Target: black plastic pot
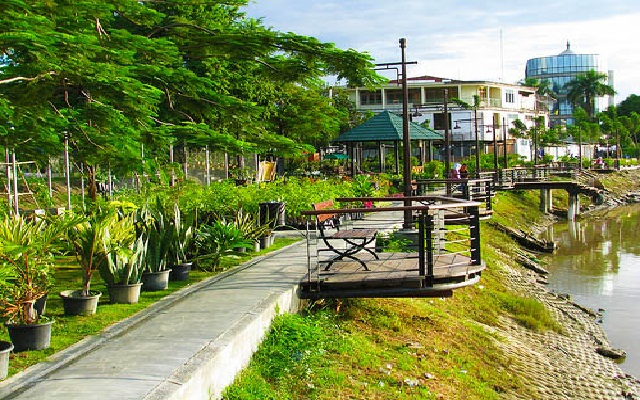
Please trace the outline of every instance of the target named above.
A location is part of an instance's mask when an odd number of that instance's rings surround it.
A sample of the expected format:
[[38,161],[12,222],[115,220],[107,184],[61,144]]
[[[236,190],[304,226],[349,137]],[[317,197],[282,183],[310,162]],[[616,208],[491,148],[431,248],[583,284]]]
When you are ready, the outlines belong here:
[[102,293],[98,291],[91,291],[89,296],[82,296],[82,290],[68,290],[60,293],[63,303],[64,315],[92,315],[96,312],[99,299]]
[[192,262],[187,262],[171,266],[171,271],[169,277],[169,281],[185,281],[189,279],[189,274],[192,268]]
[[51,331],[52,320],[47,322],[31,324],[15,324],[5,323],[15,352],[30,350],[41,350],[50,347]]
[[156,291],[165,290],[168,288],[169,276],[171,269],[164,269],[166,270],[155,272],[146,272],[142,274],[142,291]]

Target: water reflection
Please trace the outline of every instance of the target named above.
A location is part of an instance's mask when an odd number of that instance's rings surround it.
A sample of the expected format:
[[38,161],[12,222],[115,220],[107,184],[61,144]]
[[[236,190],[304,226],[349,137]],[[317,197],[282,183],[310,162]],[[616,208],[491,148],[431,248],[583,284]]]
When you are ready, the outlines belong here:
[[558,292],[570,293],[575,301],[596,310],[600,308],[604,309],[603,326],[613,346],[624,349],[628,355],[623,367],[636,376],[640,376],[640,342],[637,333],[640,329],[640,315],[636,307],[640,292],[640,230],[638,224],[640,216],[640,204],[618,208],[609,212],[603,217],[587,217],[580,221],[562,223],[551,226],[544,236],[557,244],[559,248],[554,255],[546,257],[549,273],[549,289]]

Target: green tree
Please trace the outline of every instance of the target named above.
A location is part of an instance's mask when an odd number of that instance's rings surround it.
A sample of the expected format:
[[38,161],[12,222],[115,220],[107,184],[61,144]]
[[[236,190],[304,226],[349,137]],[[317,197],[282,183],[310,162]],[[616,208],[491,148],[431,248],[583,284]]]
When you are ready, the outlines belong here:
[[548,111],[552,109],[553,102],[557,101],[557,95],[552,89],[552,85],[550,81],[546,79],[540,80],[536,78],[528,77],[519,83],[524,86],[536,87],[536,107],[539,107],[541,104],[544,111]]
[[618,116],[630,116],[634,112],[640,114],[640,95],[632,94],[618,104]]
[[[369,54],[341,49],[313,38],[266,29],[259,21],[247,19],[240,9],[248,0],[189,2],[141,2],[134,0],[81,0],[75,1],[10,0],[0,3],[0,42],[2,73],[0,81],[0,116],[8,122],[0,128],[1,140],[6,147],[20,147],[21,152],[46,159],[50,154],[60,154],[63,132],[69,132],[75,161],[84,165],[89,173],[91,193],[95,196],[95,176],[100,165],[108,165],[123,172],[141,170],[140,151],[143,145],[147,156],[165,162],[169,144],[205,145],[234,153],[271,151],[274,147],[285,153],[304,149],[299,141],[282,136],[269,122],[277,111],[276,105],[282,94],[281,88],[296,84],[300,90],[290,103],[301,102],[295,107],[308,110],[313,95],[301,93],[319,86],[321,76],[334,75],[355,85],[376,84],[383,80],[375,73]],[[336,110],[326,106],[320,112],[334,114]]]
[[612,87],[605,83],[608,75],[592,70],[591,70],[583,74],[580,74],[566,84],[564,88],[567,92],[567,99],[575,107],[583,107],[590,119],[594,119],[595,103],[595,98],[606,95],[614,95],[615,93]]

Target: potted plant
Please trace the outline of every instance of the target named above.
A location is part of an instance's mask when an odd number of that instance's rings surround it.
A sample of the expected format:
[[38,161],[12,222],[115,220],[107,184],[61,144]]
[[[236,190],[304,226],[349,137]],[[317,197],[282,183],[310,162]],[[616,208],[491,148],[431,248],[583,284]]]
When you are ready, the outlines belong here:
[[10,354],[14,349],[13,343],[6,341],[0,341],[0,380],[4,380],[8,375],[9,362],[10,358]]
[[146,240],[141,236],[135,239],[135,231],[133,222],[130,218],[126,218],[121,225],[122,229],[129,235],[122,237],[126,240],[114,251],[109,254],[98,267],[99,274],[105,282],[109,292],[109,298],[111,303],[123,303],[130,304],[138,302],[142,284],[141,280],[147,246]]
[[242,232],[243,236],[253,242],[255,251],[260,251],[260,239],[263,237],[270,236],[269,226],[265,224],[260,224],[259,217],[246,212],[241,208],[239,208],[236,213],[233,224],[236,228]]
[[15,351],[46,349],[50,343],[52,320],[47,319],[36,311],[35,303],[46,295],[51,285],[51,269],[53,265],[53,253],[69,226],[75,224],[77,220],[59,217],[48,219],[26,220],[18,216],[5,216],[0,222],[0,306]]
[[169,279],[175,281],[181,281],[188,280],[190,270],[193,263],[189,260],[190,252],[194,237],[194,230],[193,215],[189,214],[188,218],[183,218],[181,212],[177,203],[174,206],[172,223],[174,228],[174,231],[168,257],[172,264]]
[[252,245],[252,241],[244,237],[243,233],[231,223],[221,220],[217,220],[210,224],[202,225],[197,231],[195,240],[198,255],[196,258],[203,261],[208,261],[213,271],[220,265],[221,259],[226,256],[233,256],[235,253],[234,248]]
[[76,258],[81,267],[83,284],[81,290],[67,290],[60,293],[63,303],[65,315],[94,315],[102,292],[91,290],[91,282],[93,274],[104,261],[113,253],[119,251],[124,247],[130,246],[131,240],[131,234],[128,226],[132,222],[127,219],[122,219],[114,209],[104,211],[98,210],[83,221],[71,227],[68,234],[69,239],[75,251]]
[[147,249],[144,260],[144,269],[142,277],[143,290],[151,291],[164,290],[168,288],[169,275],[170,270],[167,266],[167,259],[175,233],[175,226],[170,222],[170,218],[164,211],[159,198],[156,198],[156,205],[153,207],[146,206],[141,209],[138,218],[141,233],[147,242]]

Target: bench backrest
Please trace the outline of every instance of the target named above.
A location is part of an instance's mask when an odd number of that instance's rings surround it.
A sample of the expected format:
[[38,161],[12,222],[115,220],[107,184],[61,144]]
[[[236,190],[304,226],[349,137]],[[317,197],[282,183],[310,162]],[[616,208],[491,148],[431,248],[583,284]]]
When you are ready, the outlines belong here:
[[[333,200],[329,200],[318,203],[316,203],[312,204],[313,209],[316,211],[321,210],[330,209],[334,208],[334,204]],[[334,218],[336,217],[336,214],[326,213],[328,214],[321,214],[317,215],[317,222],[321,223]]]

